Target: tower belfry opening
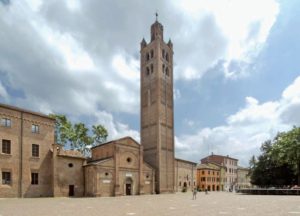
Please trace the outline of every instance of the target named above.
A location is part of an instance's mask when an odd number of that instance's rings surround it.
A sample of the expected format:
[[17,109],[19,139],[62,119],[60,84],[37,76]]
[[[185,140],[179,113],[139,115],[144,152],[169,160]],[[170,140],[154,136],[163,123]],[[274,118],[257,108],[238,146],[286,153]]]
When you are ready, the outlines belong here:
[[151,26],[151,41],[148,43],[143,39],[141,43],[141,100],[141,141],[144,151],[144,160],[156,169],[156,180],[155,187],[156,193],[168,193],[174,191],[174,133],[173,90],[173,46],[171,41],[165,43],[163,39],[163,25],[157,21],[158,14],[156,13],[156,20]]

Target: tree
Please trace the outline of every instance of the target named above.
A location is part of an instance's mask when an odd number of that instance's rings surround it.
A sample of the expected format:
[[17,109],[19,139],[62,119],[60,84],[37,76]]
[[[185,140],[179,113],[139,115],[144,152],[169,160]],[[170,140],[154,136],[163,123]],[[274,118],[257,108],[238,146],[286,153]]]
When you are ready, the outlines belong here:
[[104,126],[100,125],[93,125],[92,128],[94,142],[94,146],[98,144],[106,142],[106,141],[108,134],[108,133]]
[[287,164],[291,166],[297,176],[298,180],[298,185],[300,185],[300,127],[294,127],[292,130],[287,132],[279,133],[275,139],[275,142],[273,148],[272,153],[277,159],[280,164]]
[[69,121],[65,115],[50,114],[50,116],[56,119],[55,128],[55,142],[64,146],[68,147],[73,150],[77,150],[86,156],[90,156],[90,149],[91,147],[106,141],[108,133],[104,126],[100,125],[96,125],[92,126],[92,136],[90,135],[89,130],[84,123],[75,123],[74,125]]
[[72,127],[73,127],[70,121],[69,122],[65,115],[53,114],[48,115],[53,118],[55,118],[56,122],[55,123],[55,142],[61,145],[65,146],[67,143],[72,132]]
[[91,138],[88,134],[88,127],[87,129],[84,123],[76,123],[78,124],[74,124],[72,133],[68,140],[70,141],[71,149],[75,149],[78,150],[85,155],[89,154],[89,150],[93,141],[92,136]]
[[258,156],[256,161],[254,155],[250,161],[250,171],[251,183],[255,185],[262,186],[280,186],[293,184],[295,180],[295,176],[291,167],[286,163],[279,163],[277,158],[273,153],[274,143],[270,139],[262,144],[261,149],[262,154]]

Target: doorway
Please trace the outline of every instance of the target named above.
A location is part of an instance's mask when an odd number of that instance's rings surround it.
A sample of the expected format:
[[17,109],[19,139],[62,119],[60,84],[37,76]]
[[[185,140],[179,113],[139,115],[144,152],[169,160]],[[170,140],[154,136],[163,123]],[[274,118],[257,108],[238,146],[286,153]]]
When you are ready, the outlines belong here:
[[69,197],[73,197],[74,195],[74,185],[69,185]]
[[126,178],[125,187],[125,194],[128,195],[132,195],[132,190],[133,192],[132,188],[133,190],[132,186],[133,184],[132,183],[132,179],[130,178]]
[[126,195],[132,195],[131,192],[131,184],[126,184]]

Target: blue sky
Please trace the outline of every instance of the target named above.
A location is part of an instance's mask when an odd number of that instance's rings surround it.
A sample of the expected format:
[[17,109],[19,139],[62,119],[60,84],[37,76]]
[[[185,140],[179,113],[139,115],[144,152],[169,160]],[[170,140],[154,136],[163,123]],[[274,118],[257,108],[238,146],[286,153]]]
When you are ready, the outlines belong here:
[[210,153],[229,155],[240,159],[240,164],[246,166],[251,155],[257,155],[262,142],[273,137],[279,131],[289,130],[293,125],[300,126],[300,63],[298,55],[300,48],[299,40],[300,32],[300,2],[296,0],[283,1],[269,0],[202,0],[177,0],[157,1],[119,0],[87,1],[74,0],[58,1],[27,0],[23,1],[0,0],[0,102],[46,113],[60,113],[75,121],[82,121],[88,125],[102,124],[109,130],[109,140],[129,135],[139,141],[139,44],[143,37],[149,42],[151,24],[155,21],[154,12],[158,10],[159,20],[164,26],[164,34],[165,40],[171,39],[174,45],[174,68],[175,136],[176,156],[188,160],[196,161]]

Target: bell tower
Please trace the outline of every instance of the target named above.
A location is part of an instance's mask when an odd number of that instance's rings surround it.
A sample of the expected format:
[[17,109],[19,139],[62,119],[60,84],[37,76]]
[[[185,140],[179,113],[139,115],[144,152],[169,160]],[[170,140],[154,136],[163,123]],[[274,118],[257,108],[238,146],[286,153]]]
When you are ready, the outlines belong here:
[[156,15],[156,20],[151,27],[151,40],[148,44],[144,38],[141,43],[140,58],[140,73],[141,113],[141,121],[140,125],[141,137],[141,141],[144,151],[144,160],[156,169],[155,189],[156,193],[170,193],[174,192],[174,182],[175,178],[174,173],[174,126],[173,81],[173,46],[171,40],[167,43],[164,42],[163,37],[163,25],[157,21],[157,13]]

